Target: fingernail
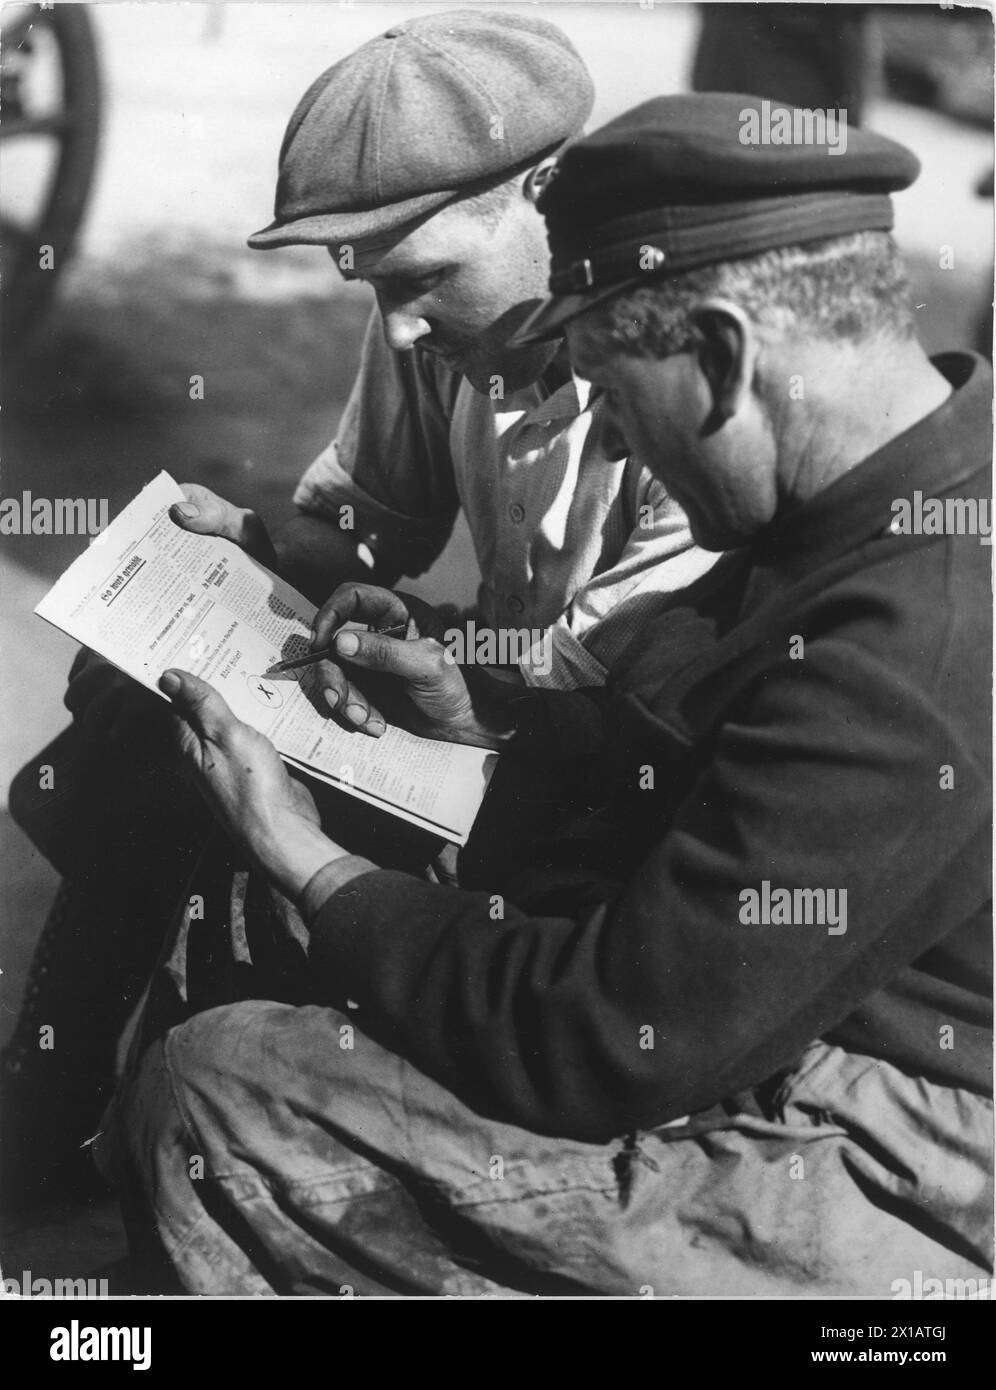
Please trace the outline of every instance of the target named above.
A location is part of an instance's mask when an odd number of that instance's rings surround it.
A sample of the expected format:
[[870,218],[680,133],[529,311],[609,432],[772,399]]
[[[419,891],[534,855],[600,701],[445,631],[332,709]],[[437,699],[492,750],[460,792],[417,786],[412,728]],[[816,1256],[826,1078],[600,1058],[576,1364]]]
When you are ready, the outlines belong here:
[[334,709],[338,706],[340,695],[334,690],[328,688],[323,691],[325,699],[330,708]]
[[174,504],[174,510],[183,516],[189,519],[195,518],[200,514],[197,506],[188,502]]
[[380,737],[386,732],[386,726],[384,722],[377,717],[373,717],[367,722],[366,729],[367,733],[375,737]]
[[363,723],[367,716],[367,712],[365,708],[357,704],[348,704],[345,708],[345,712],[348,718],[353,722],[357,724]]
[[160,677],[159,686],[166,694],[173,695],[181,688],[181,682],[179,677],[174,671],[167,671]]
[[336,640],[336,646],[339,653],[345,656],[349,656],[353,655],[357,652],[359,645],[357,636],[353,633],[346,633],[339,636]]

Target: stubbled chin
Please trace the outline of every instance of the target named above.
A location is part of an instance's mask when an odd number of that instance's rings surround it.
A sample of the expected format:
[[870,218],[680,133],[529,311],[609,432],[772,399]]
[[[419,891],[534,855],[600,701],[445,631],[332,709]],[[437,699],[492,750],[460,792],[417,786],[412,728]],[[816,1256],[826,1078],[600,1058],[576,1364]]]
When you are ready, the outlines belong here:
[[[552,343],[545,343],[492,355],[486,359],[477,353],[471,353],[462,366],[463,373],[475,390],[498,400],[537,381],[556,356],[560,343],[556,340]],[[500,387],[501,395],[496,390]]]
[[694,503],[689,504],[679,498],[674,491],[669,489],[671,496],[682,507],[688,519],[692,539],[697,546],[706,551],[718,553],[745,543],[745,538],[729,535]]

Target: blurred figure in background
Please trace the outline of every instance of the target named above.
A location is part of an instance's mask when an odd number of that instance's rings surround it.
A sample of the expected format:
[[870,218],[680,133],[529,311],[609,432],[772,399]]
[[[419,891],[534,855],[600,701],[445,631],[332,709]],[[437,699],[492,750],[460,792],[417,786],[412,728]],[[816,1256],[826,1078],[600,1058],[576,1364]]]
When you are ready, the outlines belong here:
[[700,6],[701,30],[692,72],[692,86],[696,91],[749,92],[792,106],[811,109],[846,108],[849,123],[860,124],[877,64],[874,30],[868,19],[869,6],[845,4],[710,3]]

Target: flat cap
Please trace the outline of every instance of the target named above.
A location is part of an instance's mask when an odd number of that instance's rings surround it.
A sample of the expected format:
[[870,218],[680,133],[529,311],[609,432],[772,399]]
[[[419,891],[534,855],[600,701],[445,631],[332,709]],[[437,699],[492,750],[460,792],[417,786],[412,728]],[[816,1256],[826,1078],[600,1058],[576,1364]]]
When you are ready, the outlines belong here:
[[656,98],[636,107],[566,150],[537,205],[546,218],[551,255],[550,296],[523,325],[512,341],[523,344],[559,335],[569,321],[622,289],[706,265],[745,257],[779,247],[894,225],[891,193],[914,182],[920,163],[908,149],[884,137],[846,124],[846,112],[815,112],[741,94],[697,93]]
[[328,244],[360,239],[396,229],[555,148],[580,131],[591,110],[594,95],[590,75],[568,38],[555,26],[530,14],[462,10],[414,18],[396,25],[325,71],[308,89],[290,119],[280,151],[274,222],[248,239],[251,248],[268,249],[297,243]]

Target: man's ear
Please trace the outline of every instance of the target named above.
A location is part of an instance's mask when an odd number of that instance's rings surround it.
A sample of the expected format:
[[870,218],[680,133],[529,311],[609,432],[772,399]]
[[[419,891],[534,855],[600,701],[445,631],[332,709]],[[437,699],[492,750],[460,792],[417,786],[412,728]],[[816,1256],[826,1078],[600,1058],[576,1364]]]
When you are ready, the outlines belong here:
[[740,307],[726,299],[710,298],[696,306],[690,316],[696,335],[695,351],[700,372],[708,384],[712,399],[711,409],[703,427],[703,433],[710,434],[719,429],[741,409],[750,395],[759,348],[758,338],[753,323]]
[[559,157],[559,152],[548,156],[542,160],[532,169],[527,174],[523,182],[523,193],[527,200],[535,204],[538,200],[551,178]]

